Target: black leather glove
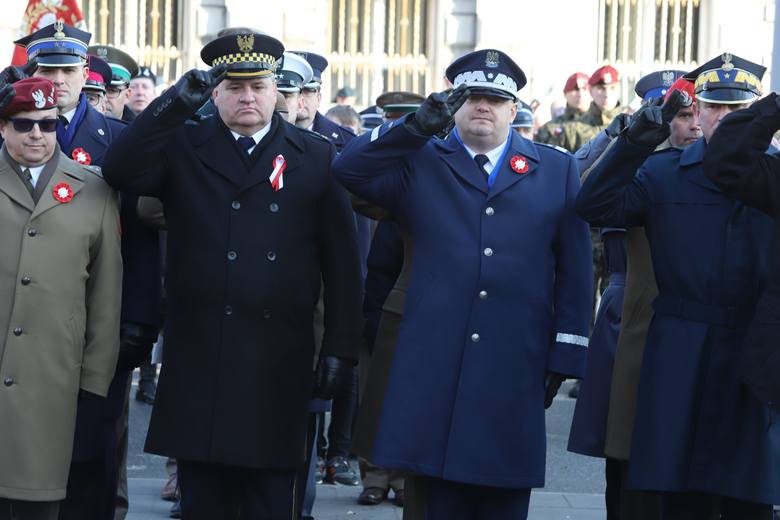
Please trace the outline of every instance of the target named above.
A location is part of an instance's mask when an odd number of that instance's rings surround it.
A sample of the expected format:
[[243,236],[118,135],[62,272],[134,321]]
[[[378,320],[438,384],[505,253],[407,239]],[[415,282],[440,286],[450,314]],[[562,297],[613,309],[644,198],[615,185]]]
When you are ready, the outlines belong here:
[[117,366],[117,370],[131,370],[142,365],[149,360],[153,345],[157,338],[156,329],[151,326],[128,322],[123,322],[120,326],[120,344],[119,355]]
[[200,109],[209,99],[213,90],[224,78],[227,70],[227,66],[222,64],[205,71],[197,69],[193,69],[185,73],[176,83],[176,89],[178,94],[178,98],[190,108],[194,110]]
[[10,66],[0,71],[0,85],[12,84],[23,79],[30,78],[37,68],[37,63],[33,60],[20,67],[18,66]]
[[671,130],[669,124],[681,108],[692,105],[692,99],[688,94],[676,89],[665,102],[660,98],[651,99],[634,114],[626,131],[626,138],[635,145],[657,146],[670,136]]
[[351,373],[355,368],[354,364],[350,361],[334,356],[325,356],[320,359],[316,374],[314,395],[319,398],[328,400],[333,398],[342,389],[349,384]]
[[606,135],[613,139],[619,135],[624,129],[628,127],[631,117],[629,114],[624,113],[620,113],[612,120],[605,130]]
[[0,112],[2,112],[12,101],[16,94],[14,87],[10,84],[5,84],[0,87]]
[[750,106],[750,110],[760,114],[764,120],[767,120],[774,130],[780,129],[780,97],[778,97],[776,93],[773,92],[765,97],[757,101]]
[[546,372],[544,383],[545,395],[544,407],[547,409],[552,405],[554,398],[560,388],[561,385],[566,378],[564,375],[554,372]]
[[433,93],[426,99],[413,115],[406,122],[416,134],[427,136],[432,136],[437,134],[446,128],[451,124],[454,115],[467,99],[470,94],[469,89],[463,83],[448,94],[443,92]]

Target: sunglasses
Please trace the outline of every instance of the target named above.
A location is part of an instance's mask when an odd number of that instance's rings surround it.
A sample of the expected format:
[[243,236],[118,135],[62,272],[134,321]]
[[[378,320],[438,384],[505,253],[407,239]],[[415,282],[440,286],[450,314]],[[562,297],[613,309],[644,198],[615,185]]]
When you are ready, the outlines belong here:
[[46,133],[55,132],[58,124],[58,119],[54,118],[43,119],[37,120],[25,118],[10,118],[9,120],[12,124],[15,131],[22,133],[27,133],[31,131],[36,124],[38,126],[40,131]]

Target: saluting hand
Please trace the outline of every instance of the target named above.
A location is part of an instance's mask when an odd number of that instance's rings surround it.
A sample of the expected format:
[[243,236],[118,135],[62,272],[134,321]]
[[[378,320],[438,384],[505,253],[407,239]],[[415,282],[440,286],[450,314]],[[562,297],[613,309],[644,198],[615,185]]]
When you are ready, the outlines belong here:
[[444,92],[433,93],[425,100],[412,117],[409,118],[408,123],[417,134],[428,136],[432,136],[438,133],[447,127],[452,122],[454,115],[467,99],[470,94],[469,89],[463,83],[448,94]]
[[185,104],[194,110],[201,108],[210,97],[213,90],[224,78],[227,70],[227,66],[223,64],[213,67],[207,71],[197,69],[193,69],[185,73],[178,81],[176,85],[178,96]]
[[692,105],[692,99],[688,94],[679,90],[674,90],[665,103],[662,98],[652,98],[634,114],[626,132],[627,139],[631,142],[638,145],[657,146],[670,136],[671,130],[669,124],[681,108]]

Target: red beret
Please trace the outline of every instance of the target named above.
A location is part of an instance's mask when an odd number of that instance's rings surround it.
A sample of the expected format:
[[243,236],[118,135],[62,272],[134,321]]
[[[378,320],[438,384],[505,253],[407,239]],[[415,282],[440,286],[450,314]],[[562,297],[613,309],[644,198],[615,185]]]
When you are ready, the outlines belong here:
[[672,92],[676,90],[682,91],[687,93],[695,103],[696,99],[695,95],[694,82],[681,77],[674,82],[669,88],[667,92],[664,97],[665,100],[668,99]]
[[590,77],[588,84],[592,86],[599,84],[608,84],[617,83],[620,79],[618,70],[608,64],[597,69]]
[[7,118],[23,111],[43,110],[57,107],[56,95],[54,85],[48,79],[37,77],[32,77],[18,81],[12,85],[16,93],[12,101],[2,112],[0,116]]
[[580,90],[584,88],[588,82],[589,78],[587,74],[581,72],[577,72],[568,77],[563,90],[564,94],[574,90]]

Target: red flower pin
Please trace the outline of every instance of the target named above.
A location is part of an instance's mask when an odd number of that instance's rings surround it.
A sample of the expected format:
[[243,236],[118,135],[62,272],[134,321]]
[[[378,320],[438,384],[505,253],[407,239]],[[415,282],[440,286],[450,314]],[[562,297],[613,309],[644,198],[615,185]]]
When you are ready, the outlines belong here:
[[74,160],[80,164],[85,165],[91,165],[91,155],[82,148],[80,147],[73,150],[72,155],[73,160]]
[[61,203],[66,203],[71,201],[73,197],[73,190],[66,182],[62,182],[53,187],[53,195],[56,200]]
[[529,168],[527,159],[523,156],[515,155],[510,159],[510,163],[511,167],[515,172],[519,174],[523,174],[527,172]]

